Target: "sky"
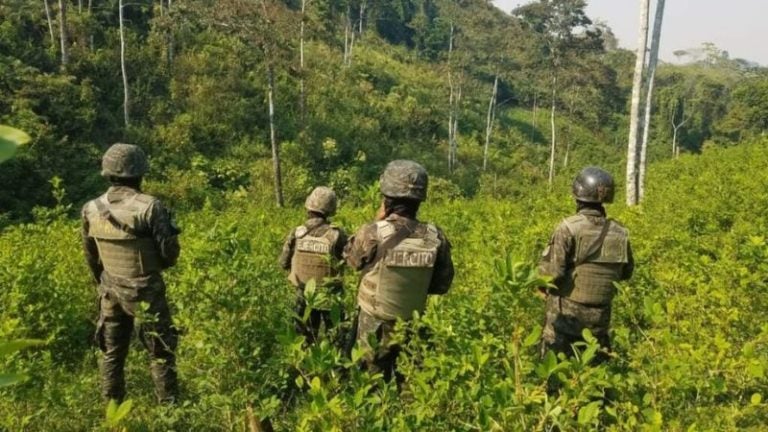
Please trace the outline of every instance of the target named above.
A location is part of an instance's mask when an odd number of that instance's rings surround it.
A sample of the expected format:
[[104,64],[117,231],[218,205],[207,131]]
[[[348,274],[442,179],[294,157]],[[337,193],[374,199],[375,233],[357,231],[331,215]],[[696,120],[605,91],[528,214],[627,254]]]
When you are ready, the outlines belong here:
[[[672,53],[676,50],[700,47],[703,42],[712,42],[720,48],[729,52],[731,58],[742,58],[757,62],[764,66],[768,66],[768,0],[666,0],[660,49],[661,60],[672,62],[676,59]],[[639,0],[588,0],[587,14],[593,21],[598,19],[607,23],[619,40],[620,47],[635,49],[639,26]],[[523,0],[493,0],[495,5],[506,12],[529,1]],[[652,9],[650,27],[651,29],[654,13]],[[655,1],[651,0],[651,4],[655,5]]]

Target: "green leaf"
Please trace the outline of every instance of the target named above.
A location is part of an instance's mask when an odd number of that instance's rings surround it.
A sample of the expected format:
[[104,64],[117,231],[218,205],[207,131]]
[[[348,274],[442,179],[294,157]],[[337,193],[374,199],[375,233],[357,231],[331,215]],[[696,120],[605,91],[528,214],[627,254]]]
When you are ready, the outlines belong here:
[[106,424],[111,427],[114,427],[120,424],[121,421],[129,414],[131,410],[134,402],[130,399],[127,400],[118,405],[115,399],[111,399],[108,404],[106,410]]
[[752,405],[759,405],[762,401],[762,395],[759,393],[755,393],[751,396],[750,401]]
[[13,385],[23,381],[27,379],[28,377],[24,375],[18,374],[0,374],[0,388],[1,388]]
[[542,329],[540,325],[537,325],[529,335],[525,339],[523,342],[523,347],[530,347],[536,345],[539,341],[542,333]]
[[28,347],[37,346],[45,344],[45,341],[41,340],[33,339],[21,339],[19,340],[15,340],[4,342],[0,342],[0,358],[4,357],[18,351]]
[[7,126],[0,125],[0,162],[7,160],[14,156],[17,147],[27,143],[32,139],[26,133],[20,130]]
[[579,409],[578,416],[578,424],[585,425],[593,423],[597,417],[602,401],[594,401]]

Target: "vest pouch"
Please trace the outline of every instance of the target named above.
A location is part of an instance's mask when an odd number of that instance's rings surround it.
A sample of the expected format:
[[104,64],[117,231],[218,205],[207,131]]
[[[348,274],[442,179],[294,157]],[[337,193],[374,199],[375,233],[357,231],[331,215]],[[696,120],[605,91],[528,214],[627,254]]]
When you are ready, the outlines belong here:
[[318,287],[322,285],[324,279],[328,277],[335,276],[330,261],[331,257],[332,241],[329,237],[332,230],[329,230],[323,237],[317,237],[306,235],[300,238],[297,238],[294,252],[291,263],[291,272],[288,279],[296,286],[302,286],[312,279],[316,280]]
[[426,304],[427,294],[430,286],[437,254],[438,240],[429,238],[407,238],[395,247],[387,252],[385,256],[362,280],[358,297],[360,305],[364,310],[376,318],[381,320],[410,319],[414,311],[424,312]]
[[96,241],[102,263],[106,272],[114,276],[128,278],[133,278],[147,275],[158,272],[162,270],[161,260],[152,240],[147,238],[141,238],[129,240],[109,240],[96,238]]

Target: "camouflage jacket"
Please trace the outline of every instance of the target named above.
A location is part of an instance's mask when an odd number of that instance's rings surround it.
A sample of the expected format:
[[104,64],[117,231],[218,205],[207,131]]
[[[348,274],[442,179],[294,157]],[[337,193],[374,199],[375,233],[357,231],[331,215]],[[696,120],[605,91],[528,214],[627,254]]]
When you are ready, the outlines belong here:
[[[170,213],[158,199],[151,198],[145,211],[136,213],[132,227],[137,229],[136,236],[151,238],[158,253],[163,269],[175,265],[180,253],[180,246],[178,242],[179,229],[174,225]],[[96,239],[90,235],[90,225],[95,199],[85,204],[82,213],[82,243],[85,257],[93,276],[97,282],[102,282],[104,277],[110,275],[103,275],[104,269],[100,258]],[[105,197],[110,206],[116,206],[142,192],[127,186],[114,186],[109,188],[105,194],[97,200]],[[143,277],[130,280],[121,281],[123,285],[129,285],[136,288],[152,283],[152,278]],[[124,279],[120,278],[108,277],[109,280]]]
[[[552,235],[548,245],[542,255],[539,265],[539,271],[542,275],[551,276],[555,285],[562,289],[570,277],[575,265],[575,248],[574,235],[569,229],[566,223],[563,220],[556,228]],[[603,213],[598,210],[586,208],[577,213],[585,216],[594,223],[602,225],[605,221],[606,217]],[[622,268],[621,280],[625,280],[630,278],[634,269],[634,262],[630,245],[627,243],[628,263]]]
[[[365,272],[370,271],[377,252],[378,243],[377,236],[377,227],[375,223],[369,223],[360,228],[350,240],[345,249],[344,256],[347,263],[353,269]],[[440,244],[434,266],[434,270],[428,294],[444,294],[448,292],[454,277],[454,268],[451,253],[451,245],[442,230],[437,228]],[[385,219],[399,227],[411,220],[407,218],[396,214],[392,214]],[[419,228],[426,228],[426,224],[419,223]]]

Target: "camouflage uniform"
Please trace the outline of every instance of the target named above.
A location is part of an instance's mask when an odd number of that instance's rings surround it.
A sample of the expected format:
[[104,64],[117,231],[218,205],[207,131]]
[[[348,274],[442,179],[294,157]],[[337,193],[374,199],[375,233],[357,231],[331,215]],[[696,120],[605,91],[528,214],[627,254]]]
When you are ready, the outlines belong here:
[[[166,289],[160,272],[176,263],[180,250],[177,238],[179,232],[172,222],[170,213],[157,199],[129,186],[111,186],[105,194],[85,204],[82,211],[82,235],[85,257],[95,279],[99,284],[100,309],[96,338],[104,356],[101,368],[103,397],[122,401],[125,395],[124,367],[136,315],[141,317],[138,336],[148,351],[151,361],[150,369],[158,399],[163,402],[173,402],[177,394],[177,382],[174,353],[178,338],[177,331],[173,326],[166,298]],[[109,155],[115,155],[109,152],[105,156],[105,165]]]
[[[298,274],[296,266],[315,267],[322,267],[314,269],[308,269],[308,273],[318,271],[329,279],[323,281],[317,280],[318,286],[327,289],[329,294],[336,297],[340,297],[343,289],[342,282],[338,276],[338,264],[343,258],[343,251],[348,239],[343,230],[330,224],[324,217],[309,218],[305,224],[291,231],[285,240],[279,262],[282,269],[290,271],[289,280],[296,289],[296,301],[294,311],[299,318],[295,319],[296,331],[306,337],[307,342],[313,342],[317,337],[322,323],[329,329],[333,324],[331,317],[330,305],[317,307],[311,310],[306,323],[300,318],[304,316],[306,309],[306,301],[304,297],[304,290],[306,281],[303,276]],[[315,258],[303,259],[296,256],[297,240],[308,238],[326,239],[329,247],[328,252],[317,253]],[[316,262],[306,262],[311,260]]]
[[[430,294],[445,294],[450,288],[454,275],[450,243],[439,228],[392,212],[384,220],[365,225],[351,238],[345,250],[345,259],[351,268],[363,271],[358,296],[358,311],[357,341],[361,346],[370,348],[369,339],[374,338],[379,346],[375,352],[371,351],[364,359],[364,367],[375,372],[382,372],[388,382],[396,373],[396,360],[401,349],[400,345],[390,339],[397,319],[410,320],[413,312],[423,313],[426,306],[426,297]],[[427,175],[422,166],[410,161],[395,161],[390,163],[382,176],[381,185],[382,192],[386,197],[404,198],[422,201],[426,198]],[[401,231],[397,244],[389,244],[386,251],[379,252],[378,248]]]
[[[558,225],[540,261],[539,270],[541,274],[551,276],[558,289],[550,291],[546,301],[546,321],[542,337],[542,355],[548,350],[572,355],[572,343],[583,341],[582,330],[589,329],[604,349],[610,349],[609,328],[611,316],[611,302],[615,292],[614,282],[631,278],[634,264],[627,230],[617,222],[607,219],[601,204],[583,204],[577,215],[567,218]],[[598,203],[603,200],[594,200]]]

